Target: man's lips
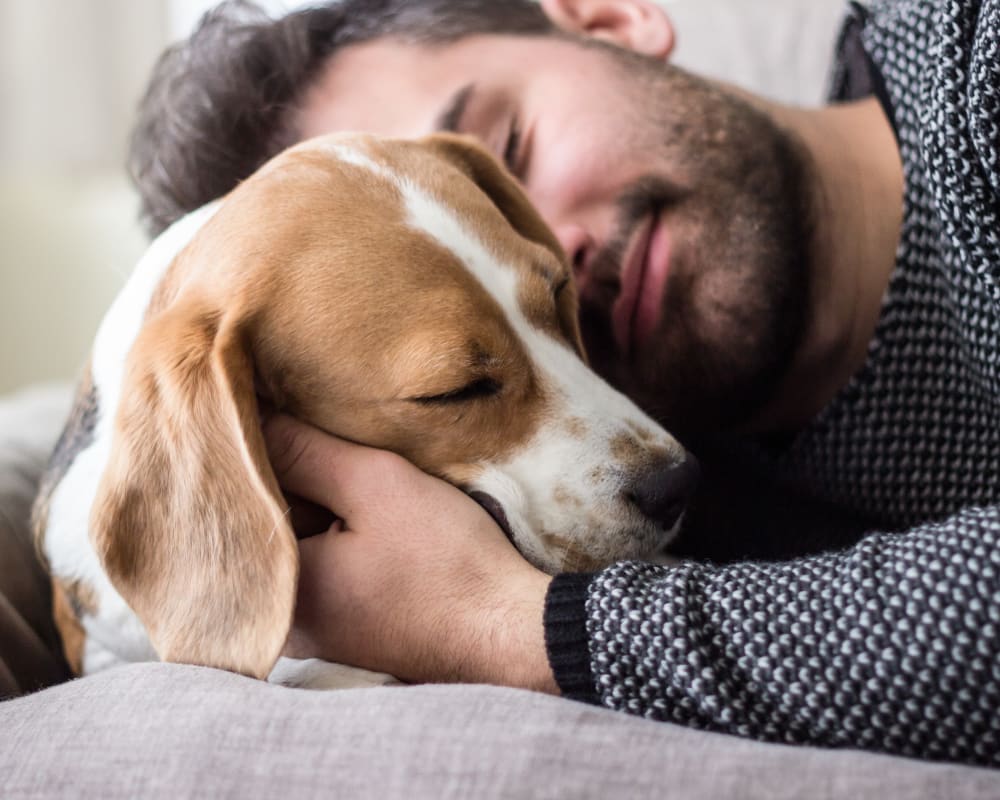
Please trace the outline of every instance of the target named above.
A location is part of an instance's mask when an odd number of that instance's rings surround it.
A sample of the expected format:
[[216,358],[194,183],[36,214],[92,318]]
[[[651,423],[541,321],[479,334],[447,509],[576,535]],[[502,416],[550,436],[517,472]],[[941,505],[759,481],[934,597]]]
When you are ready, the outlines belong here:
[[621,353],[627,355],[644,342],[658,325],[661,312],[661,302],[669,264],[669,241],[663,221],[657,214],[653,214],[639,229],[635,236],[635,241],[622,265],[621,276],[621,292],[612,307],[612,326],[614,338]]
[[669,272],[671,253],[671,243],[667,228],[662,218],[657,218],[651,235],[646,258],[646,266],[633,323],[633,346],[641,346],[649,339],[659,325],[662,313],[664,291]]

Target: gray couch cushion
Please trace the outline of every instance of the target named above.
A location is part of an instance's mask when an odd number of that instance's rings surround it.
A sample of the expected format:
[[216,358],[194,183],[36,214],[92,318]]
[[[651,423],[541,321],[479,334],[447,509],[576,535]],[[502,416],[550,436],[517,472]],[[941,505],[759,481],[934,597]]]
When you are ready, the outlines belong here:
[[997,798],[1000,774],[983,770],[909,761],[847,751],[824,751],[762,744],[650,722],[564,700],[516,690],[466,686],[397,687],[320,692],[284,688],[209,669],[175,665],[149,664],[119,668],[0,705],[0,769],[5,797],[57,796],[119,798],[227,797],[464,798],[596,797],[773,798]]

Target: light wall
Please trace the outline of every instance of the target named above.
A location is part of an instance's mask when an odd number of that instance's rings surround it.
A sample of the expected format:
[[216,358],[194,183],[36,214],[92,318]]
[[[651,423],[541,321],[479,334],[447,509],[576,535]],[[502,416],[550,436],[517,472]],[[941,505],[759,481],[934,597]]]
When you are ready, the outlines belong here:
[[136,104],[154,60],[167,41],[166,0],[0,0],[0,107],[4,112],[0,131],[0,342],[0,392],[31,382],[72,377],[85,356],[98,320],[145,242],[135,223],[136,204],[122,172],[126,140]]
[[[187,35],[193,28],[203,13],[214,6],[218,0],[168,0],[168,32],[172,38],[179,38]],[[273,14],[280,14],[300,6],[308,4],[302,0],[256,0],[257,4]],[[496,0],[497,3],[504,0]]]
[[120,165],[130,118],[154,59],[165,42],[166,0],[0,0],[0,84],[4,121],[0,128],[0,167],[3,171],[54,168],[73,170],[114,167]]

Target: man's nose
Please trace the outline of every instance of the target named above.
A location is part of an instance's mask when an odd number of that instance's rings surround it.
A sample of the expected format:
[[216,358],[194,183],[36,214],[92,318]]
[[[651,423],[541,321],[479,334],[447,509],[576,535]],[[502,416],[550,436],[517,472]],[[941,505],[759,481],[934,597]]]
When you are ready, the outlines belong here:
[[555,229],[555,233],[568,259],[578,286],[586,280],[594,248],[593,240],[587,231],[579,225],[568,223],[559,226]]

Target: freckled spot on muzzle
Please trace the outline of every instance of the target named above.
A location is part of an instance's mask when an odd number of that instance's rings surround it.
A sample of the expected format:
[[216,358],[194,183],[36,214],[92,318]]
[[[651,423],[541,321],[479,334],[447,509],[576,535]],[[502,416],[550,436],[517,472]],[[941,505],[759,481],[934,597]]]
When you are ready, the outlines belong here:
[[542,532],[540,538],[546,549],[560,560],[560,569],[567,572],[589,572],[608,566],[609,562],[603,561],[586,552],[580,545],[558,535]]
[[613,437],[610,442],[610,453],[613,459],[621,464],[626,465],[633,461],[637,461],[645,455],[645,451],[633,437],[624,433],[620,433]]
[[598,466],[588,471],[586,478],[589,483],[596,485],[603,483],[609,476],[609,471],[606,467]]
[[584,503],[583,499],[570,491],[564,486],[557,486],[553,492],[553,499],[556,504],[563,506],[570,506],[578,509],[583,507]]
[[650,429],[634,423],[629,423],[636,437],[642,442],[647,445],[652,442],[657,438],[654,432]]
[[585,420],[579,417],[570,417],[564,421],[564,426],[567,436],[573,439],[583,441],[589,432],[589,428]]

